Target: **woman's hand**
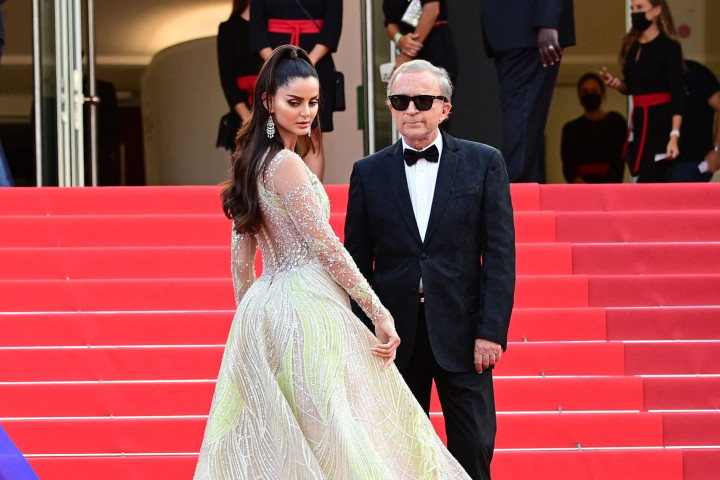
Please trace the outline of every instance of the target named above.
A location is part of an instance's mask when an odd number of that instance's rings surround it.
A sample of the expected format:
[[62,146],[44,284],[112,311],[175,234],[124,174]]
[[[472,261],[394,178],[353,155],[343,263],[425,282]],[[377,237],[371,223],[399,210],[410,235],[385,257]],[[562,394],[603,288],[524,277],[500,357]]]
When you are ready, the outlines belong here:
[[626,93],[626,87],[624,83],[619,78],[612,75],[604,65],[599,73],[605,85],[615,89],[622,93]]
[[676,158],[679,154],[678,141],[678,136],[671,136],[666,149],[666,156],[667,160],[672,160]]
[[412,57],[416,57],[424,45],[417,40],[419,35],[415,33],[409,33],[401,36],[398,42],[398,47],[403,54]]
[[396,358],[396,351],[401,341],[395,329],[394,320],[388,312],[385,317],[375,324],[375,332],[376,336],[381,343],[374,345],[371,349],[372,354],[380,358],[388,359],[383,366],[387,367],[390,366]]

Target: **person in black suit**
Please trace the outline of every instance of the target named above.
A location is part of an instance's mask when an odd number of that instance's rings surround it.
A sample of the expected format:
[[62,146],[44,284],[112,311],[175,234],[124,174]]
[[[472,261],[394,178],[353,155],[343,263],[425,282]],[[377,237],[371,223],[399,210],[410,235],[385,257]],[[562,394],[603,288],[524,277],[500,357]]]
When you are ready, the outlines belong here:
[[[345,246],[394,319],[401,342],[395,363],[424,410],[429,411],[432,381],[435,380],[445,419],[449,449],[473,479],[489,479],[496,429],[495,410],[491,370],[507,346],[507,334],[514,297],[515,273],[514,221],[508,180],[501,152],[488,146],[458,139],[437,129],[451,110],[452,85],[446,71],[420,59],[398,66],[388,85],[389,107],[403,139],[393,145],[354,164],[351,177],[345,231]],[[355,313],[372,329],[371,321],[355,306]]]
[[555,82],[558,72],[563,48],[575,44],[573,0],[555,0],[551,1],[535,0],[481,0],[481,11],[485,48],[489,57],[494,58],[500,85],[500,92],[503,115],[504,154],[510,182],[544,182],[545,174],[544,147],[544,132]]

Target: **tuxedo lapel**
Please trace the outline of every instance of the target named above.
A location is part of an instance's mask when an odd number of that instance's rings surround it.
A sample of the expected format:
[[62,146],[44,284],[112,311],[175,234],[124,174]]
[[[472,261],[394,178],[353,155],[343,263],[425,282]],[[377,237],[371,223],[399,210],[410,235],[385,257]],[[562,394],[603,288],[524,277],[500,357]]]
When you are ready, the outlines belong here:
[[409,193],[402,152],[402,142],[398,141],[388,152],[384,162],[387,172],[387,177],[394,197],[399,207],[401,214],[414,237],[418,243],[422,242],[413,209]]
[[457,154],[458,146],[453,137],[443,133],[443,148],[439,163],[438,172],[428,225],[423,246],[428,244],[443,214],[451,192],[458,163],[458,156]]

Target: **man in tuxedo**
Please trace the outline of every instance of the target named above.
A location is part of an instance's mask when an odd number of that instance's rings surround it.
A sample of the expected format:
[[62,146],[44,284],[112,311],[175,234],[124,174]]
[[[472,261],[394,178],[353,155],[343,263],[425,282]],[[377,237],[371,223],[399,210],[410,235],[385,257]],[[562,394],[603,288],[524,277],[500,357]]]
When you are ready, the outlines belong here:
[[501,106],[503,111],[503,150],[510,182],[545,182],[545,168],[544,133],[554,87],[558,72],[563,48],[575,44],[573,0],[480,0],[484,42],[488,56],[494,59],[500,87]]
[[[489,479],[496,428],[492,369],[506,347],[509,321],[514,297],[515,271],[514,225],[508,180],[501,152],[486,145],[455,139],[437,128],[451,110],[452,85],[446,72],[421,59],[398,66],[387,87],[390,109],[402,139],[390,147],[355,163],[351,177],[345,231],[345,246],[393,316],[401,342],[395,363],[424,410],[429,412],[432,381],[435,380],[445,420],[449,449],[473,479]],[[355,313],[372,329],[371,321],[354,305]]]

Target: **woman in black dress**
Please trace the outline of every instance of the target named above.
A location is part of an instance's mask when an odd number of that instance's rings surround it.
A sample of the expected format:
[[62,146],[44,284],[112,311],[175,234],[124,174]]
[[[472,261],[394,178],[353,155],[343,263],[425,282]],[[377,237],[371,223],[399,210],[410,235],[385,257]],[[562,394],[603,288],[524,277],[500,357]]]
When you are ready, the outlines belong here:
[[316,153],[307,155],[305,160],[312,171],[322,180],[324,169],[324,156],[322,148],[322,132],[329,132],[333,130],[333,112],[335,108],[336,90],[333,59],[330,54],[336,52],[342,28],[342,0],[251,0],[250,41],[251,51],[259,53],[263,60],[267,59],[274,48],[284,44],[292,44],[300,47],[307,51],[310,59],[317,71],[320,80],[321,100],[319,116],[320,120],[320,128],[313,128],[312,133]]
[[632,175],[641,183],[667,181],[668,162],[675,159],[679,154],[678,142],[684,106],[683,75],[683,63],[682,52],[669,8],[665,0],[632,0],[632,27],[623,40],[620,56],[625,80],[614,77],[604,66],[602,73],[605,84],[625,94],[632,95],[634,108],[631,114],[631,134],[626,151],[626,159]]
[[[458,56],[451,29],[448,22],[448,11],[447,0],[420,0],[422,9],[416,24],[406,23],[409,21],[414,22],[405,14],[412,2],[405,0],[383,0],[383,8],[385,19],[386,32],[391,41],[395,42],[397,48],[400,53],[396,58],[395,68],[408,61],[415,59],[421,59],[426,60],[436,66],[444,68],[449,74],[453,85],[457,86],[458,72]],[[449,131],[450,118],[441,125],[444,131]]]
[[564,177],[568,183],[622,183],[624,168],[622,152],[627,130],[626,122],[622,115],[613,111],[607,112],[603,110],[602,103],[605,97],[605,87],[601,78],[596,73],[587,73],[580,78],[577,85],[577,93],[584,112],[582,116],[565,124],[562,131],[561,142],[561,157]]
[[235,147],[235,137],[242,123],[249,119],[253,96],[254,87],[262,61],[258,54],[251,53],[249,42],[249,29],[250,7],[249,0],[233,0],[233,9],[229,18],[220,24],[217,39],[217,53],[221,84],[225,97],[231,112],[223,118],[218,137],[217,146],[233,151]]

